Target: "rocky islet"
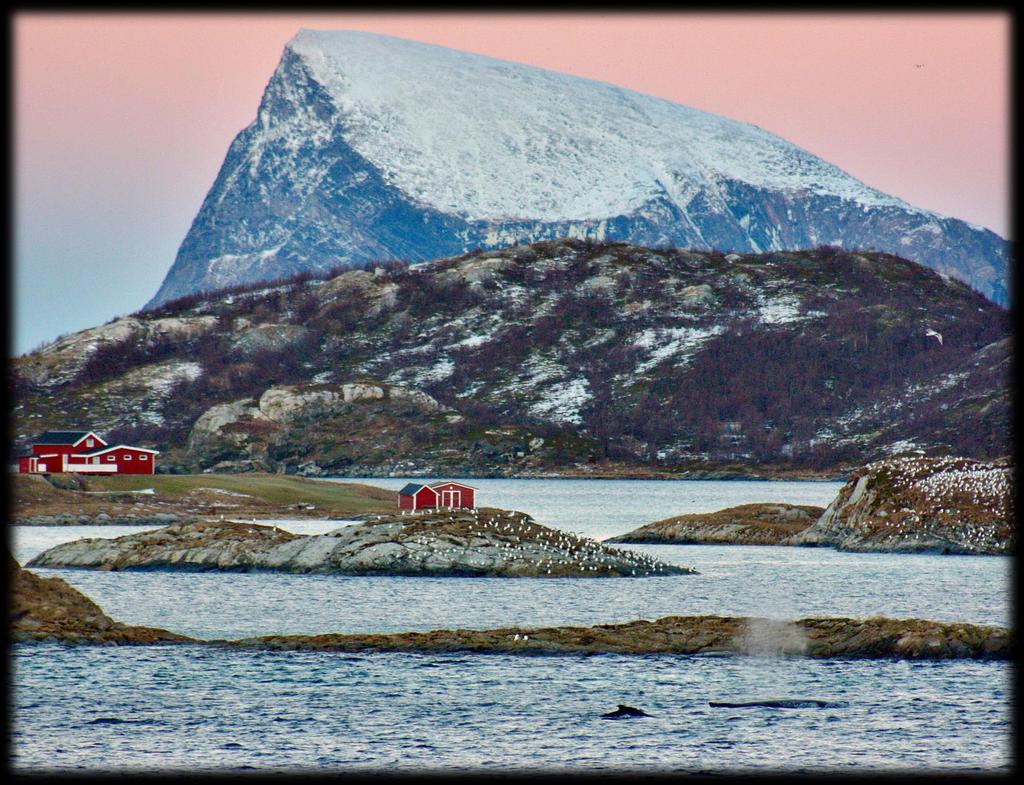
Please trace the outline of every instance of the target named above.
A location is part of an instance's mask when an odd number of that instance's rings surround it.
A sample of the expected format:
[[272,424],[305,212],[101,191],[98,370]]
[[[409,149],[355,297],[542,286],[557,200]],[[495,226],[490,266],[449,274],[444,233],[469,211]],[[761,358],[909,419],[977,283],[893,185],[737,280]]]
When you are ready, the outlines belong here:
[[820,507],[779,503],[739,505],[714,512],[686,514],[647,524],[625,534],[610,538],[604,542],[646,544],[711,544],[776,545],[785,544],[790,537],[803,531],[825,511]]
[[261,649],[270,651],[449,652],[551,656],[607,654],[642,655],[676,655],[719,654],[826,658],[1006,660],[1012,655],[1012,631],[1000,627],[907,619],[810,618],[791,622],[756,618],[709,616],[673,617],[588,627],[465,629],[381,634],[271,635],[235,640],[198,640],[157,628],[127,625],[114,621],[86,596],[59,578],[41,578],[8,557],[12,585],[11,630],[14,642],[57,642],[69,644],[145,645],[193,644],[221,648]]
[[620,543],[778,545],[833,547],[844,551],[960,554],[965,555],[1010,555],[1016,550],[1012,467],[1007,460],[986,462],[960,457],[899,456],[872,463],[855,470],[827,508],[781,504],[748,504],[708,513],[688,514],[650,523],[605,542]]
[[319,535],[297,535],[272,526],[226,521],[192,521],[116,538],[87,538],[57,545],[33,558],[28,566],[96,568],[110,570],[137,569],[175,569],[385,575],[521,577],[638,577],[695,574],[693,569],[663,563],[646,554],[616,548],[541,525],[524,513],[490,508],[471,510],[448,510],[381,516],[363,523],[353,524]]

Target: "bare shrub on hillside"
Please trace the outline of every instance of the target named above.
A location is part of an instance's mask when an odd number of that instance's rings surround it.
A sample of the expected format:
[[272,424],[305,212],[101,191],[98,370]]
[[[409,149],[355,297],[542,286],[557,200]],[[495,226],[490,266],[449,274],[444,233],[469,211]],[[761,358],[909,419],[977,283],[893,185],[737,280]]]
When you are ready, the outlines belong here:
[[117,341],[100,344],[87,359],[82,368],[72,381],[75,386],[85,386],[120,376],[141,365],[159,362],[177,356],[187,348],[185,343],[177,336],[163,335],[147,339],[130,337]]

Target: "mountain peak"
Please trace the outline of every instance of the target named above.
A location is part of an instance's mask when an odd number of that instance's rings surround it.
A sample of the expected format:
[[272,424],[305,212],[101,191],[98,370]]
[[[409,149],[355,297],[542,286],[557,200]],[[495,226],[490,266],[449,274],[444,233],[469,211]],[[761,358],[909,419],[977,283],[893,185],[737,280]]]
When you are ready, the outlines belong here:
[[1008,244],[990,232],[913,206],[871,188],[831,164],[758,127],[606,83],[416,41],[363,32],[302,30],[291,39],[263,97],[256,120],[238,135],[163,284],[149,306],[198,291],[382,259],[420,260],[561,237],[621,240],[644,245],[755,252],[831,245],[882,250],[909,257],[971,283],[997,301],[1004,302]]
[[344,121],[344,138],[413,200],[471,220],[518,220],[557,221],[606,218],[633,211],[665,193],[683,211],[695,195],[708,192],[726,210],[718,180],[729,179],[760,188],[830,194],[868,205],[910,206],[870,188],[830,164],[757,127],[610,84],[425,43],[361,32],[302,30],[288,45],[329,93]]

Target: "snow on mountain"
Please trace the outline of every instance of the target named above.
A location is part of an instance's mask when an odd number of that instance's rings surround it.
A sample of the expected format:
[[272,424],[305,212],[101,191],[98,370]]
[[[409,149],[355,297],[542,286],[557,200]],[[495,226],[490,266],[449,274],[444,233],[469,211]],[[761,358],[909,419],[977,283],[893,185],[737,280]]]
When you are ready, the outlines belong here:
[[418,201],[471,220],[526,220],[559,221],[606,217],[633,211],[667,190],[682,210],[701,189],[716,191],[717,180],[725,177],[763,188],[833,194],[867,205],[909,205],[867,187],[830,164],[757,127],[607,84],[431,45],[365,33],[302,30],[289,44],[326,88],[345,119],[344,141],[381,170],[390,182]]
[[604,83],[427,44],[363,32],[302,30],[290,41],[266,91],[255,122],[238,135],[168,275],[150,306],[196,291],[315,269],[388,258],[417,260],[561,236],[624,240],[650,245],[761,251],[829,244],[885,250],[909,257],[969,282],[998,301],[1004,301],[1008,244],[990,231],[914,207],[865,185],[835,166],[760,128]]

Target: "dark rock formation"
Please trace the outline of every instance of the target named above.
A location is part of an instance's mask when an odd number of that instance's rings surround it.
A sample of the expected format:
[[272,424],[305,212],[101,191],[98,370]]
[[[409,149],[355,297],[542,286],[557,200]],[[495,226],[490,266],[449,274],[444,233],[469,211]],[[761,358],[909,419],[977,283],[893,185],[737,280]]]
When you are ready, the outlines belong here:
[[10,609],[11,638],[15,641],[50,640],[71,643],[142,644],[190,642],[191,638],[157,628],[121,624],[111,619],[90,599],[58,577],[44,578],[22,568],[18,562],[8,555],[8,573],[12,588]]
[[823,511],[820,507],[779,503],[741,505],[709,513],[687,514],[647,524],[628,533],[605,540],[614,543],[774,545],[784,544],[787,539],[803,531],[820,517]]
[[463,652],[532,655],[642,654],[669,654],[686,655],[714,653],[767,656],[803,656],[815,658],[920,659],[1009,659],[1012,655],[1012,632],[1001,627],[907,619],[808,618],[790,622],[743,617],[693,616],[585,627],[527,628],[503,628],[488,630],[448,630],[383,634],[334,634],[303,636],[266,636],[231,642],[226,645],[278,650]]

